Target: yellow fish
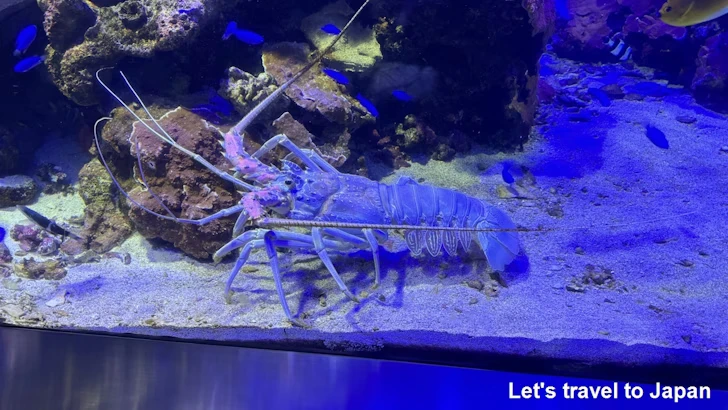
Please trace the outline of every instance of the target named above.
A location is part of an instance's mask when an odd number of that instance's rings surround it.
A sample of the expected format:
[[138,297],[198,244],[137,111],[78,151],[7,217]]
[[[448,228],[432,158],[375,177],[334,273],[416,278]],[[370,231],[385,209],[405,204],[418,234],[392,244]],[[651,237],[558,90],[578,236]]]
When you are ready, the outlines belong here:
[[683,27],[694,25],[715,19],[728,13],[728,0],[667,0],[660,10],[660,19],[667,24],[672,26]]

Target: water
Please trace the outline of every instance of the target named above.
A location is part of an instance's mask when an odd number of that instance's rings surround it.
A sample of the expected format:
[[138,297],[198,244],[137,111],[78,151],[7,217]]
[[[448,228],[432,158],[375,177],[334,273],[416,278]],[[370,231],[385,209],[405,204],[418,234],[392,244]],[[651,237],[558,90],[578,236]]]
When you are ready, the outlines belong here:
[[[368,4],[338,44],[245,128],[243,148],[249,155],[277,134],[284,134],[307,155],[322,158],[313,164],[287,157],[305,169],[322,168],[308,175],[283,161],[290,150],[276,147],[257,164],[236,150],[235,124],[318,55],[337,37],[327,23],[342,29],[361,2],[256,3],[208,0],[204,10],[194,3],[156,1],[167,15],[145,3],[128,0],[85,11],[63,38],[46,26],[25,54],[57,53],[26,74],[6,70],[0,81],[7,107],[0,116],[0,144],[3,176],[26,175],[36,186],[1,194],[0,226],[8,230],[0,290],[0,317],[6,323],[37,327],[89,330],[318,348],[361,354],[404,348],[524,355],[622,365],[671,363],[726,368],[726,242],[722,228],[728,221],[725,194],[726,110],[719,83],[705,84],[705,73],[723,75],[711,56],[695,62],[696,42],[721,36],[724,19],[685,29],[660,27],[669,37],[636,36],[634,17],[650,13],[635,8],[626,18],[614,10],[602,27],[633,50],[625,60],[595,32],[581,40],[573,33],[581,15],[560,6],[559,21],[538,12],[550,3],[529,2],[531,14],[519,3],[395,2]],[[377,236],[381,281],[375,288],[375,262],[362,226],[346,232],[324,229],[324,247],[352,300],[325,265],[311,227],[274,227],[275,238],[260,230],[262,211],[281,218],[370,224],[417,224],[403,216],[443,213],[454,193],[416,188],[414,183],[436,186],[474,198],[454,213],[469,228],[520,228],[519,232],[472,233],[421,230],[409,233],[431,245],[407,243],[403,228]],[[29,24],[42,24],[43,13],[31,3],[3,20],[2,66],[13,67],[14,34]],[[172,219],[198,220],[239,204],[251,215],[246,232],[219,264],[211,259],[231,238],[238,212],[205,224],[182,223]],[[285,316],[264,241],[275,241],[281,284],[294,323]],[[14,207],[22,204],[55,222],[69,234],[50,235]],[[105,84],[140,117],[149,118],[121,73],[168,135],[151,122],[139,123],[100,84]],[[240,249],[248,242],[253,249],[226,296],[225,287]],[[212,173],[165,139],[202,156],[217,172]],[[689,56],[668,65],[655,56],[658,49]],[[269,188],[267,196],[247,194],[244,182]],[[480,206],[504,215],[484,221],[475,209]],[[245,33],[221,39],[231,20]],[[395,185],[404,182],[383,198],[376,183]],[[107,169],[102,164],[93,137],[95,129]],[[282,198],[297,201],[291,214]],[[233,177],[232,165],[250,178]],[[108,170],[132,201],[120,193]],[[92,53],[97,59],[74,59]]]

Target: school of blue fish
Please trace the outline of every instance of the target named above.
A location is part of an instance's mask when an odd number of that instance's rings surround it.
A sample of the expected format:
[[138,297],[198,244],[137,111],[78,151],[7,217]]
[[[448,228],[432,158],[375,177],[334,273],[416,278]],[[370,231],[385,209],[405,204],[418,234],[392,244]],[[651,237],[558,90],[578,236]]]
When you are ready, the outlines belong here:
[[[19,58],[23,56],[31,46],[36,39],[38,30],[36,25],[29,25],[20,30],[16,38],[15,47],[13,54],[14,56]],[[14,67],[14,72],[19,73],[24,73],[29,71],[41,64],[45,61],[46,57],[42,55],[34,55],[21,59]]]

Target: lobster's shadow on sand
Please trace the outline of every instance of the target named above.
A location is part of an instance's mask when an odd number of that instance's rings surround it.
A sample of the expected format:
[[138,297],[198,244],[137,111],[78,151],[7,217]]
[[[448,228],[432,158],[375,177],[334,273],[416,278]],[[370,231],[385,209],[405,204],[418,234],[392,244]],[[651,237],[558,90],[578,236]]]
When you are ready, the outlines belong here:
[[[282,279],[291,310],[295,317],[314,321],[335,312],[345,312],[346,319],[356,330],[367,331],[371,329],[360,329],[356,315],[369,304],[374,303],[385,308],[398,309],[403,307],[405,286],[423,285],[464,286],[466,282],[477,279],[486,280],[495,278],[483,256],[476,252],[462,253],[456,256],[442,255],[431,257],[427,255],[414,256],[407,250],[392,252],[380,247],[381,281],[379,287],[374,288],[374,265],[371,252],[361,251],[348,254],[330,254],[332,262],[349,290],[361,300],[354,304],[339,290],[327,269],[319,261],[313,268],[309,262],[319,259],[313,252],[294,259],[290,253],[280,254],[290,267],[281,269]],[[501,286],[509,286],[527,279],[530,268],[528,258],[522,254],[501,273],[496,276]],[[233,291],[248,293],[252,305],[263,303],[279,303],[275,289],[244,289],[234,286]],[[269,273],[249,277],[256,281],[273,281]],[[291,295],[301,292],[297,300]],[[310,267],[301,267],[300,263],[306,263]]]

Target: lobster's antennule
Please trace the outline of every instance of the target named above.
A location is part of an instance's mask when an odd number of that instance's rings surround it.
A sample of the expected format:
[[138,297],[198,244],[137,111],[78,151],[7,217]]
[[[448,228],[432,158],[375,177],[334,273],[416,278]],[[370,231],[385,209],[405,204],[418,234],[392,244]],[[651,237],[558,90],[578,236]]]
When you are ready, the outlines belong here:
[[174,140],[158,122],[154,116],[150,112],[145,104],[138,94],[132,86],[123,72],[119,71],[120,74],[129,89],[133,94],[141,106],[144,111],[151,120],[164,135],[167,141],[172,144],[177,144]]
[[255,191],[259,189],[254,186],[242,181],[217,168],[199,155],[191,151],[174,141],[158,123],[150,113],[136,92],[127,80],[125,76],[121,73],[127,85],[134,94],[143,107],[145,112],[150,116],[151,121],[158,126],[165,135],[154,129],[144,120],[128,107],[120,97],[111,90],[109,86],[100,79],[99,73],[109,68],[103,68],[96,71],[96,76],[97,80],[103,87],[110,94],[138,121],[158,138],[174,147],[205,167],[223,179],[249,191]]
[[284,83],[256,106],[240,121],[232,128],[228,132],[238,137],[242,135],[245,130],[258,116],[264,110],[269,106],[288,88],[296,81],[313,67],[319,63],[323,58],[327,54],[332,50],[335,45],[342,37],[346,31],[361,13],[370,0],[366,0],[354,14],[340,32],[334,39],[316,58],[301,69],[290,79]]
[[[110,69],[109,67],[105,67],[96,71],[95,75],[97,80],[107,92],[123,106],[136,120],[140,122],[151,132],[160,139],[173,145],[177,143],[167,135],[163,135],[149,126],[146,122],[133,111],[127,105],[117,94],[113,92],[109,86],[100,79],[99,72]],[[138,98],[137,94],[127,81],[127,84],[134,94]],[[152,117],[149,113],[144,106],[145,112]]]
[[98,126],[100,122],[113,119],[109,117],[102,117],[95,122],[93,132],[94,130],[94,139],[99,157],[104,167],[112,180],[112,181],[119,191],[131,202],[140,208],[149,213],[163,219],[179,222],[179,219],[173,216],[169,216],[160,214],[147,208],[136,201],[123,189],[121,185],[115,177],[104,157],[100,145],[98,133]]
[[139,154],[140,148],[138,138],[135,138],[135,143],[137,155],[137,162],[140,176],[144,185],[147,190],[157,201],[159,205],[163,207],[171,217],[176,217],[173,213],[164,203],[149,185],[146,180],[146,179],[142,164],[141,155]]

